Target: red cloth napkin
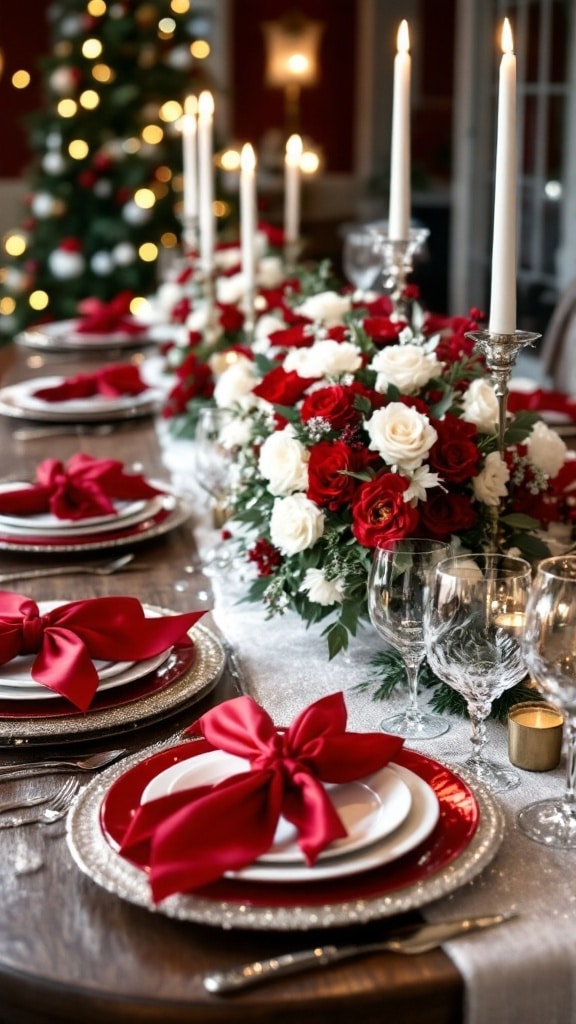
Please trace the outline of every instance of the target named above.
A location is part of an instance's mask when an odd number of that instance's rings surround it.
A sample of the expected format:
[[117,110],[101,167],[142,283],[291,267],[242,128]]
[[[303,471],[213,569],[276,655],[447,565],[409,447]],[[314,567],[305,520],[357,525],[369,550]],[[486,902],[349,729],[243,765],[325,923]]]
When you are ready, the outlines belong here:
[[136,322],[130,312],[130,304],[134,296],[132,292],[122,291],[114,299],[106,303],[95,297],[84,300],[78,306],[82,316],[75,324],[76,333],[98,334],[119,333],[137,334],[146,330],[146,326]]
[[156,902],[173,893],[195,890],[221,877],[225,872],[241,869],[270,849],[281,814],[298,828],[300,846],[309,865],[314,863],[319,853],[333,840],[346,836],[346,830],[322,783],[343,783],[362,778],[386,765],[401,750],[403,739],[380,733],[346,733],[347,714],[342,693],[335,693],[315,702],[299,714],[287,730],[277,730],[267,712],[248,696],[238,697],[210,710],[187,731],[202,734],[212,746],[249,760],[251,769],[228,778],[213,786],[200,786],[155,799],[138,807],[122,843],[121,853],[143,843],[148,845],[151,891]]
[[131,364],[112,364],[92,373],[81,373],[65,379],[59,384],[39,389],[32,393],[35,398],[50,402],[58,402],[101,395],[107,397],[112,397],[137,395],[147,390],[148,386],[142,379],[138,367]]
[[15,593],[0,590],[0,666],[20,655],[36,654],[31,671],[35,680],[68,700],[84,713],[89,707],[98,685],[98,676],[91,659],[110,661],[139,661],[161,653],[186,636],[187,632],[205,612],[201,611],[171,616],[147,618],[139,601],[132,597],[105,597],[66,603],[42,616],[35,601]]
[[537,388],[529,392],[511,390],[508,395],[507,404],[510,412],[516,412],[524,410],[543,412],[558,412],[564,414],[571,420],[576,420],[576,399],[564,393],[552,390]]
[[0,513],[23,516],[49,512],[58,518],[76,520],[104,514],[112,514],[116,512],[113,500],[127,500],[146,499],[164,493],[147,482],[142,475],[125,473],[121,462],[110,459],[99,460],[81,452],[74,455],[64,464],[54,459],[44,460],[36,469],[36,482],[30,486],[0,493]]

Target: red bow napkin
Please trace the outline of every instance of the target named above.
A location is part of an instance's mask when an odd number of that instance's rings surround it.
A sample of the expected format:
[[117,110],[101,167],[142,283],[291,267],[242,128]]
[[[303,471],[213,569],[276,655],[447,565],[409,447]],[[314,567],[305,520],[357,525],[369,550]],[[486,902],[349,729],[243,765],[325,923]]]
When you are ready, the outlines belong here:
[[201,733],[213,746],[249,760],[252,768],[212,786],[202,786],[174,793],[140,805],[122,842],[121,853],[143,842],[149,844],[150,884],[155,901],[174,893],[195,890],[233,870],[241,869],[270,849],[281,814],[298,829],[300,846],[309,865],[314,863],[319,853],[331,842],[348,834],[322,783],[343,783],[362,778],[386,765],[402,747],[403,739],[379,733],[346,733],[347,714],[342,693],[336,693],[315,702],[299,714],[287,730],[277,730],[266,711],[246,695],[229,701],[205,713],[187,732]]
[[77,333],[104,334],[119,332],[133,334],[139,333],[146,330],[146,326],[136,322],[130,312],[130,304],[134,296],[130,291],[122,291],[112,301],[106,303],[95,297],[80,302],[78,308],[83,315],[74,326]]
[[576,401],[573,397],[558,391],[537,388],[529,392],[511,390],[508,396],[507,404],[510,411],[515,412],[525,410],[543,412],[556,412],[564,414],[572,420],[576,420]]
[[27,515],[49,512],[59,518],[77,520],[103,514],[112,514],[116,512],[112,499],[125,500],[146,499],[164,493],[147,482],[142,475],[124,473],[122,462],[110,459],[98,460],[84,453],[77,453],[70,458],[66,465],[55,459],[44,460],[37,468],[35,483],[28,487],[0,493],[0,514]]
[[111,398],[126,395],[138,395],[148,389],[147,385],[142,379],[138,367],[131,364],[112,364],[92,373],[81,373],[65,379],[60,384],[38,389],[33,392],[33,396],[39,399],[50,402],[57,402],[91,397],[95,395],[100,395]]
[[34,601],[22,595],[0,590],[0,664],[5,664],[20,655],[36,654],[31,671],[32,676],[37,682],[58,693],[84,712],[88,709],[98,686],[98,676],[91,659],[110,661],[138,661],[161,653],[186,636],[187,632],[204,613],[204,611],[148,619],[139,601],[132,597],[105,597],[67,603],[43,615]]

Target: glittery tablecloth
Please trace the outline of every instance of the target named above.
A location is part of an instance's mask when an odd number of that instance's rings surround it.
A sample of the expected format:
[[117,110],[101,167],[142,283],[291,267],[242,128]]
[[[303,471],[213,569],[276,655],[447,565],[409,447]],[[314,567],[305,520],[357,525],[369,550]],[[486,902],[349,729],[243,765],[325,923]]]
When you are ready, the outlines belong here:
[[[515,826],[516,811],[531,801],[562,792],[563,768],[544,773],[521,772],[521,786],[499,797],[507,819],[506,836],[493,862],[474,880],[452,895],[424,908],[423,914],[430,920],[498,912],[518,913],[518,918],[490,931],[460,939],[443,946],[465,979],[465,1024],[569,1024],[576,1021],[576,853],[549,849],[524,837]],[[346,653],[329,662],[326,643],[319,629],[306,630],[304,623],[292,613],[267,620],[261,607],[242,602],[243,588],[232,586],[233,570],[214,581],[215,601],[213,616],[217,626],[235,648],[242,667],[245,691],[259,701],[279,724],[288,724],[299,710],[321,696],[340,689],[345,693],[350,729],[369,730],[377,728],[382,715],[401,706],[407,697],[401,693],[385,704],[373,700],[371,693],[358,690],[356,685],[371,677],[370,658],[382,644],[370,628],[361,632]],[[443,737],[410,745],[428,755],[456,766],[469,750],[469,722],[452,716],[450,730]],[[488,731],[492,754],[507,762],[506,726],[490,721]]]

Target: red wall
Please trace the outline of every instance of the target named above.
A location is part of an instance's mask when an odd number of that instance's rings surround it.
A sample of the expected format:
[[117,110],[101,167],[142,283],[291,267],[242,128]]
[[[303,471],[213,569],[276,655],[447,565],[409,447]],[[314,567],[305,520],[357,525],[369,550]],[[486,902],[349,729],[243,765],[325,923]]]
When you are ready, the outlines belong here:
[[296,10],[313,20],[320,20],[325,24],[320,47],[321,78],[318,85],[301,90],[300,134],[309,136],[324,149],[325,169],[330,172],[351,172],[353,161],[353,114],[355,99],[356,57],[355,51],[356,29],[356,0],[306,0],[299,5],[289,0],[232,0],[231,9],[232,18],[231,35],[232,88],[231,105],[232,134],[241,141],[251,141],[257,145],[267,130],[284,127],[284,98],[282,90],[264,87],[265,51],[262,22],[278,20],[284,14]]
[[[42,79],[37,67],[38,58],[48,52],[49,36],[46,14],[50,0],[35,0],[31,3],[11,3],[7,0],[0,0],[0,45],[4,54],[4,69],[0,84],[0,178],[17,178],[26,169],[30,156],[27,145],[27,133],[24,120],[27,115],[38,108],[42,102]],[[24,90],[15,89],[11,83],[12,74],[19,69],[27,69],[33,75],[30,85]]]

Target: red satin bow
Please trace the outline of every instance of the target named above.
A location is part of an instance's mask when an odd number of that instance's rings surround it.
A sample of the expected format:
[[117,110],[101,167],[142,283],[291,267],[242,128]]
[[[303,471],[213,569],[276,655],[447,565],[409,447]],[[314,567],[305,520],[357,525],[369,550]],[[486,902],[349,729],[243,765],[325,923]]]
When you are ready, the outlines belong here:
[[106,303],[95,297],[83,300],[78,307],[83,316],[76,322],[75,329],[77,333],[104,334],[116,332],[135,334],[146,330],[145,325],[139,324],[135,321],[130,312],[130,304],[134,296],[130,291],[123,291],[112,300]]
[[36,681],[59,694],[84,712],[88,709],[98,686],[98,676],[92,659],[111,661],[139,661],[161,653],[186,636],[187,632],[205,611],[147,619],[139,601],[132,597],[106,597],[67,603],[41,616],[37,604],[25,596],[0,590],[0,664],[5,664],[20,655],[36,654],[30,674]]
[[403,739],[379,733],[346,733],[347,713],[342,693],[334,693],[308,706],[285,731],[276,729],[268,713],[251,698],[244,696],[229,701],[207,712],[187,732],[201,733],[212,746],[250,760],[251,769],[212,785],[176,792],[139,806],[121,845],[122,853],[141,843],[149,844],[150,885],[155,901],[174,893],[195,890],[231,871],[245,867],[269,849],[281,814],[298,828],[300,846],[308,863],[313,864],[321,850],[334,840],[346,836],[346,831],[322,783],[342,783],[361,778],[385,766],[403,746]]
[[36,473],[36,483],[26,488],[11,490],[0,494],[0,514],[27,515],[49,512],[59,518],[77,520],[103,514],[112,514],[116,512],[113,500],[125,500],[148,499],[164,492],[150,485],[141,475],[124,473],[122,462],[110,459],[99,460],[81,452],[72,456],[65,465],[56,459],[45,459],[38,467]]
[[59,384],[39,389],[33,392],[34,397],[49,402],[57,402],[101,395],[107,397],[116,397],[124,395],[138,395],[145,391],[148,387],[141,377],[137,366],[130,364],[112,364],[92,373],[81,373],[65,379]]

